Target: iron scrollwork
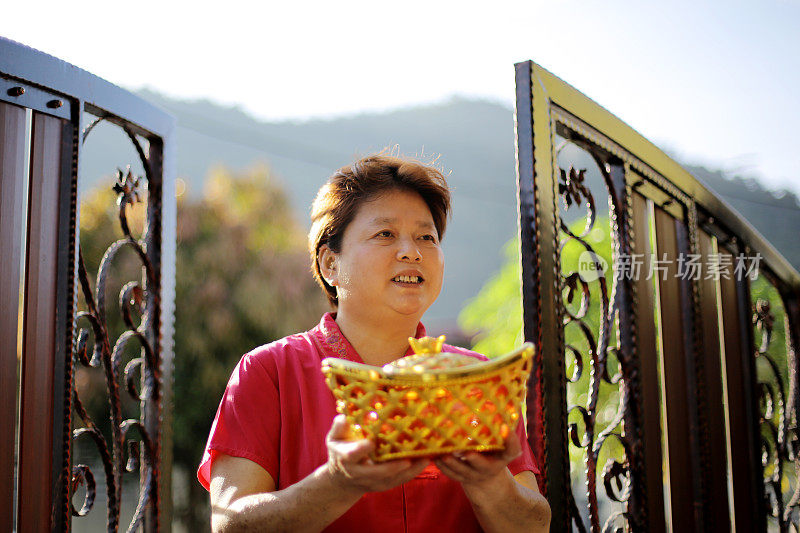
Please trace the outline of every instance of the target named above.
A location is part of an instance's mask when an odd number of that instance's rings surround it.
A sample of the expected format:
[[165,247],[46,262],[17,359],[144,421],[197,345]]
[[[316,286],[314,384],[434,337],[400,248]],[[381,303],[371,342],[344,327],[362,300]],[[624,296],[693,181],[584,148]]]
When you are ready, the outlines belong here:
[[[629,528],[627,512],[623,511],[613,512],[601,523],[598,489],[601,485],[607,500],[624,504],[629,499],[631,488],[628,441],[621,429],[628,405],[621,355],[618,346],[611,346],[613,334],[612,330],[616,309],[615,301],[616,285],[609,290],[609,281],[603,269],[604,261],[587,238],[595,227],[596,209],[594,197],[585,183],[585,170],[561,169],[558,190],[566,209],[574,205],[581,206],[585,199],[585,227],[579,232],[571,230],[560,217],[560,229],[564,238],[560,241],[561,258],[568,243],[576,242],[583,255],[594,262],[595,279],[585,279],[580,270],[570,271],[576,265],[562,265],[562,280],[565,300],[563,328],[577,329],[577,337],[586,345],[590,371],[588,394],[584,405],[568,406],[568,414],[573,421],[568,426],[569,441],[576,448],[582,450],[586,479],[586,494],[588,501],[588,528],[579,513],[574,497],[570,494],[572,523],[578,531],[619,531]],[[618,391],[619,405],[611,421],[603,427],[598,418],[598,412],[605,407],[600,400],[601,382],[613,386]],[[572,376],[567,376],[567,386],[574,386],[580,380],[586,366],[584,355],[578,347],[570,343],[568,334],[565,349],[574,359]],[[613,440],[618,444],[617,452],[624,456],[616,459],[612,451],[602,468],[601,480],[597,479],[601,450]],[[599,309],[595,310],[596,317],[589,317],[593,283],[599,297]],[[620,361],[620,371],[611,374],[609,355]],[[606,183],[610,188],[610,178],[604,164],[598,163]],[[615,208],[612,204],[612,218],[616,218]],[[580,305],[573,304],[576,298],[580,298]]]
[[[111,438],[109,442],[82,402],[74,382],[71,390],[73,406],[79,425],[72,432],[73,445],[78,439],[89,439],[99,455],[105,478],[107,502],[107,528],[109,532],[119,531],[123,475],[139,471],[139,499],[126,531],[134,531],[141,526],[148,508],[158,511],[158,435],[146,429],[145,418],[146,407],[160,402],[159,360],[156,346],[158,299],[152,297],[157,287],[157,271],[148,256],[148,246],[153,243],[146,226],[140,240],[133,236],[128,221],[128,208],[144,201],[143,178],[128,170],[118,170],[114,188],[122,237],[106,249],[98,268],[93,292],[82,252],[79,251],[78,278],[85,306],[76,316],[77,321],[89,324],[80,330],[75,343],[73,364],[102,370],[108,397]],[[119,307],[124,331],[112,342],[106,302],[107,283],[112,265],[122,249],[131,249],[141,266],[142,280],[126,282],[119,291]],[[90,465],[77,464],[72,467],[71,496],[85,483],[85,496],[80,510],[72,506],[72,516],[85,516],[92,510],[98,484]],[[121,394],[124,379],[125,394],[140,405],[140,417],[124,419]],[[151,182],[148,162],[136,136],[126,129],[145,167],[147,185]],[[139,349],[139,356],[133,358],[121,369],[124,354],[130,345]],[[95,126],[96,121],[85,130],[84,137]]]
[[[797,392],[797,378],[792,371],[789,394],[787,398],[778,363],[771,352],[775,319],[769,300],[758,298],[753,308],[753,325],[761,334],[760,344],[755,351],[756,362],[761,362],[757,389],[759,394],[762,462],[765,504],[770,518],[780,531],[800,530],[800,484],[797,479],[800,474],[800,444],[797,425],[796,406],[792,400]],[[790,331],[789,317],[785,314],[785,326],[787,345],[787,360],[794,355]],[[794,468],[790,475],[785,469],[789,465]]]

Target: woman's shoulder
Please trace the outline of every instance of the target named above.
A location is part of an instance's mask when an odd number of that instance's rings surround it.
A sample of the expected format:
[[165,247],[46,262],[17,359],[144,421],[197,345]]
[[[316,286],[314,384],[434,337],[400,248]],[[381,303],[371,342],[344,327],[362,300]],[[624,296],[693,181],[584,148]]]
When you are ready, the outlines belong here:
[[319,357],[309,331],[293,334],[257,347],[244,354],[239,365],[247,367],[257,365],[269,369],[286,365],[288,363],[301,363],[304,359]]

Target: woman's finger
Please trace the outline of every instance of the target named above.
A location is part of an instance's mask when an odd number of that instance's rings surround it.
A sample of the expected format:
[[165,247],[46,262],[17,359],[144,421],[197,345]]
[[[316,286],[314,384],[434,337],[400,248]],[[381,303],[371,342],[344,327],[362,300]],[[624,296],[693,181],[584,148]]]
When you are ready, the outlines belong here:
[[401,472],[401,476],[405,479],[401,482],[405,482],[414,478],[422,472],[427,466],[430,462],[430,459],[425,458],[412,461],[411,465],[403,472]]
[[368,465],[364,464],[348,465],[348,476],[361,485],[371,491],[380,491],[387,490],[412,479],[418,475],[426,466],[428,460],[417,461],[399,460],[388,463]]
[[370,464],[362,463],[348,463],[345,465],[348,470],[354,477],[365,478],[371,478],[375,480],[384,480],[394,478],[409,468],[413,464],[408,460],[396,460],[379,463]]
[[499,470],[500,467],[505,467],[507,463],[504,462],[497,456],[473,452],[465,454],[462,462],[481,473],[489,474]]
[[355,441],[331,441],[329,445],[339,457],[342,461],[351,462],[360,462],[368,458],[370,453],[374,450],[374,443],[368,439],[363,439]]
[[522,451],[520,439],[516,432],[511,432],[506,439],[505,445],[506,445],[502,455],[510,462],[518,457],[522,454]]
[[393,487],[409,481],[413,479],[423,471],[429,462],[429,459],[420,459],[410,462],[409,466],[398,472],[393,476],[385,480],[385,487]]
[[470,464],[466,462],[466,459],[461,459],[453,455],[449,454],[440,458],[441,462],[458,475],[467,478],[472,477],[475,473]]
[[468,480],[462,475],[451,468],[441,458],[437,458],[434,463],[444,475],[456,482],[462,483]]
[[501,451],[489,453],[481,453],[471,452],[464,454],[464,460],[475,469],[488,474],[493,473],[507,465],[521,454],[521,448],[520,441],[515,432],[506,438],[505,443],[505,448]]
[[329,449],[329,454],[333,453],[336,457],[338,461],[356,462],[367,460],[370,454],[374,449],[374,443],[368,439],[351,440],[352,433],[344,415],[337,415],[333,420],[331,428],[326,437],[327,445]]
[[327,440],[345,440],[348,435],[349,431],[348,426],[345,415],[339,414],[334,418],[330,429],[327,435]]

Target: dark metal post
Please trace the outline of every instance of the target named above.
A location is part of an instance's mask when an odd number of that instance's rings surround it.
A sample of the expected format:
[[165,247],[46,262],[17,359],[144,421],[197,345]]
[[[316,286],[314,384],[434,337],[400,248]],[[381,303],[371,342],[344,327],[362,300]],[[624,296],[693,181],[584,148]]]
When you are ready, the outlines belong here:
[[636,353],[641,376],[642,443],[646,475],[644,479],[644,489],[647,493],[645,524],[653,531],[664,531],[666,526],[663,491],[662,446],[660,417],[661,413],[659,381],[659,365],[655,316],[656,304],[653,284],[650,276],[643,274],[650,271],[652,247],[647,229],[649,225],[647,200],[640,194],[632,191],[630,200],[633,208],[632,222],[633,228],[632,246],[635,253],[643,257],[642,271],[634,280],[635,339]]
[[175,140],[173,123],[163,136],[160,145],[161,157],[162,194],[161,231],[161,337],[160,341],[161,357],[161,425],[160,486],[160,523],[170,528],[172,523],[172,463],[173,377],[175,297],[176,279],[176,247],[177,205],[175,185],[177,148]]
[[[749,283],[746,277],[739,279],[720,279],[720,293],[725,361],[725,369],[729,419],[729,454],[732,466],[732,502],[734,530],[740,532],[766,531],[766,518],[763,497],[763,484],[759,424],[759,412],[757,402],[754,352],[755,353]],[[727,264],[732,264],[732,255],[720,249],[720,253],[731,257]]]
[[[703,412],[705,419],[705,463],[702,473],[706,481],[707,506],[706,516],[715,523],[714,527],[728,531],[731,527],[727,471],[728,462],[725,426],[725,414],[720,347],[719,313],[717,299],[717,285],[716,280],[704,277],[695,281],[699,299],[697,309],[701,331],[698,339],[700,348],[696,355],[701,361],[704,367],[703,380],[699,387],[705,396],[705,408]],[[705,231],[698,229],[697,252],[701,260],[701,264],[707,264],[713,252],[713,240]]]
[[[528,434],[538,462],[544,473],[543,489],[552,509],[551,530],[566,531],[570,523],[570,477],[566,427],[566,383],[564,359],[558,248],[558,231],[550,119],[546,98],[540,87],[532,86],[530,62],[516,64],[516,114],[519,228],[520,233],[524,337],[536,345],[537,350],[529,386],[527,404]],[[533,98],[537,90],[539,98]]]
[[[149,318],[153,321],[147,329],[148,340],[156,353],[162,354],[158,368],[154,369],[156,391],[153,401],[142,402],[145,430],[154,437],[156,475],[153,479],[153,496],[156,512],[151,508],[145,518],[145,530],[157,531],[170,522],[171,508],[164,506],[171,498],[160,498],[171,489],[171,384],[172,354],[175,259],[175,235],[176,205],[173,179],[164,179],[170,175],[172,163],[167,159],[173,155],[171,145],[166,151],[161,139],[152,138],[150,144],[148,164],[153,181],[148,188],[148,220],[152,222],[148,229],[148,259],[154,270],[160,273],[154,285],[146,287],[147,301],[146,306],[156,312]],[[165,313],[163,307],[167,302],[171,306]]]
[[[703,532],[707,528],[709,495],[707,488],[710,473],[708,457],[708,427],[706,415],[705,365],[700,353],[701,349],[700,343],[702,327],[699,311],[698,290],[696,281],[681,278],[678,283],[680,292],[680,303],[685,363],[685,373],[683,377],[688,395],[688,406],[689,438],[694,498],[693,504],[697,530]],[[691,215],[687,215],[687,220],[675,220],[678,256],[686,257],[696,253],[695,246],[697,228],[693,225]]]
[[75,270],[77,255],[77,163],[79,139],[80,113],[76,111],[72,121],[62,121],[61,128],[60,167],[58,189],[58,219],[57,238],[58,246],[56,258],[58,267],[56,283],[56,301],[53,397],[52,492],[51,529],[60,531],[69,529],[71,517],[69,502],[69,482],[71,478],[70,449],[72,418],[72,356],[73,322],[75,310]]
[[688,241],[683,221],[675,219],[669,212],[657,207],[654,209],[655,245],[656,261],[666,262],[666,273],[656,272],[660,318],[660,336],[662,359],[662,372],[663,400],[665,407],[664,428],[668,460],[666,481],[669,487],[671,523],[675,531],[702,531],[703,510],[699,484],[696,474],[698,465],[696,424],[693,418],[695,391],[687,374],[693,371],[691,337],[691,326],[687,332],[687,320],[691,320],[691,316],[686,287],[682,287],[677,275],[677,263],[679,254],[685,249]]
[[[654,339],[646,334],[648,329],[652,330],[652,323],[641,324],[652,319],[651,314],[638,310],[638,303],[652,301],[650,294],[642,294],[642,301],[637,298],[637,290],[644,293],[651,292],[646,282],[643,287],[636,273],[620,270],[616,275],[616,291],[615,295],[619,324],[619,349],[618,356],[622,369],[624,394],[629,404],[624,420],[624,437],[628,445],[631,493],[627,503],[629,522],[632,531],[664,531],[663,499],[660,492],[661,482],[660,430],[657,425],[647,424],[647,415],[658,417],[657,380],[656,370],[652,362],[642,362],[643,357],[654,359]],[[633,225],[638,221],[640,225],[637,231],[641,232],[647,225],[646,220],[637,219],[631,191],[627,184],[626,169],[622,161],[609,164],[608,172],[614,256],[632,258],[636,243],[641,248],[646,248],[646,239],[639,238],[638,242],[634,242]],[[652,342],[652,352],[641,352],[638,338],[640,327],[645,333],[645,342]],[[645,215],[646,206],[637,202],[640,215]],[[653,389],[645,390],[643,383],[648,383]],[[643,368],[650,370],[649,375],[645,375]]]

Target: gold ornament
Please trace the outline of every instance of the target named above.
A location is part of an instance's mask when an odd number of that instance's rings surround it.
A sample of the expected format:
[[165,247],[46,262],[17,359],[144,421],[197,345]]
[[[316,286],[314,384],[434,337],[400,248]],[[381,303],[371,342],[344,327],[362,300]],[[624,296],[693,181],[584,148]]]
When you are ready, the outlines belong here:
[[345,415],[351,427],[353,439],[370,438],[377,444],[371,458],[377,461],[419,456],[432,456],[459,451],[487,451],[504,449],[506,436],[515,429],[520,417],[520,407],[525,398],[527,382],[535,346],[528,342],[512,353],[487,361],[481,361],[469,356],[441,351],[445,338],[441,336],[437,338],[408,339],[415,353],[379,367],[329,357],[322,361],[322,370],[336,399],[337,411]]

